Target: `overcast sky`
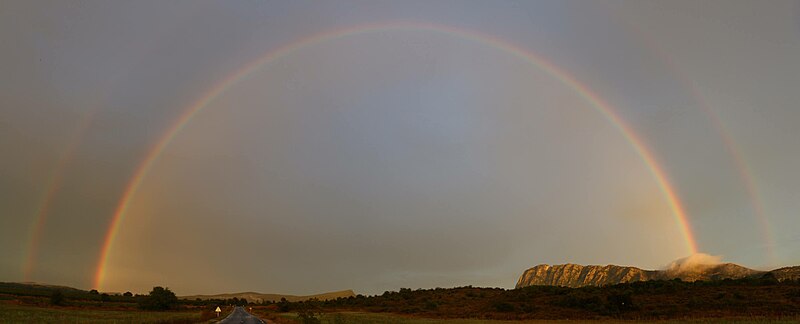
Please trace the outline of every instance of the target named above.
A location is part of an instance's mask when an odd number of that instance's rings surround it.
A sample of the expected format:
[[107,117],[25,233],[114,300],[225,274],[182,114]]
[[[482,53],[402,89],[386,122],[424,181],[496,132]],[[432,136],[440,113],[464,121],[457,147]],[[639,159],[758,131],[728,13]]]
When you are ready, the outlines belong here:
[[[436,25],[482,35],[483,39],[421,28],[385,28],[317,41],[280,56],[232,84],[179,131],[141,183],[112,247],[102,291],[143,291],[160,284],[182,294],[252,291],[301,294],[343,289],[369,294],[398,289],[464,286],[513,287],[523,270],[542,263],[619,264],[655,269],[688,254],[682,232],[658,183],[626,137],[581,94],[546,70],[486,41],[491,38],[537,54],[604,99],[653,154],[684,206],[700,252],[759,269],[800,263],[800,48],[800,1],[560,1],[2,1],[0,11],[0,281],[34,281],[92,289],[101,247],[113,213],[138,165],[187,108],[230,75],[276,49],[317,34],[361,26]],[[41,218],[40,239],[32,242],[37,220]]]

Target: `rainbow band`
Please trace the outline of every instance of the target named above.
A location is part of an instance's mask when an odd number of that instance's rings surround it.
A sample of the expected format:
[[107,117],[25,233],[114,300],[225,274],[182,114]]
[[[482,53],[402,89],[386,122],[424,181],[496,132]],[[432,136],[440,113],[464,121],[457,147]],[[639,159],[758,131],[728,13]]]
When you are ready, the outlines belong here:
[[[767,262],[773,264],[777,262],[777,256],[775,252],[775,248],[776,244],[768,217],[764,209],[763,203],[757,186],[753,178],[751,169],[741,153],[741,150],[734,140],[730,133],[717,115],[706,102],[702,94],[692,84],[689,88],[695,100],[711,122],[712,126],[720,136],[722,140],[727,153],[731,156],[739,176],[750,200],[750,204],[759,226],[759,231],[765,247]],[[691,82],[685,81],[686,85]]]
[[43,232],[44,225],[52,203],[63,182],[63,171],[70,157],[74,143],[78,141],[73,141],[68,146],[66,150],[60,154],[56,164],[51,173],[45,187],[46,188],[41,197],[36,209],[34,222],[31,225],[25,250],[25,260],[22,266],[22,270],[24,281],[30,281],[35,267],[35,263],[38,257],[40,248],[40,243]]
[[81,139],[88,130],[93,118],[96,108],[86,115],[80,122],[70,136],[64,149],[59,155],[55,166],[50,174],[43,193],[37,206],[36,215],[29,231],[28,240],[26,246],[25,259],[22,265],[22,270],[24,281],[31,281],[33,272],[35,268],[35,264],[39,254],[41,238],[44,232],[44,227],[54,200],[62,185],[64,180],[64,172],[67,166],[72,159],[80,143]]
[[104,282],[109,254],[120,226],[125,217],[129,205],[147,175],[164,150],[191,119],[217,97],[239,81],[251,74],[270,62],[312,45],[349,36],[382,31],[417,31],[434,32],[457,37],[493,47],[532,64],[571,88],[599,112],[620,131],[644,162],[653,176],[669,205],[683,235],[688,253],[693,254],[697,252],[697,247],[685,212],[675,191],[668,180],[663,169],[658,165],[653,155],[646,147],[643,142],[612,108],[612,107],[589,88],[579,82],[571,75],[537,54],[514,45],[506,41],[493,36],[473,31],[447,26],[424,23],[395,22],[376,25],[359,26],[316,34],[273,50],[225,78],[209,90],[199,99],[185,110],[175,123],[164,134],[147,154],[126,187],[115,211],[103,242],[94,280],[94,288],[100,288]]
[[[758,223],[760,232],[766,252],[766,260],[773,265],[778,261],[775,251],[776,244],[769,219],[764,209],[763,203],[751,169],[741,152],[732,135],[719,116],[707,102],[695,83],[687,77],[683,70],[661,47],[659,43],[652,41],[653,37],[648,35],[641,29],[626,23],[627,28],[639,37],[636,38],[641,42],[668,67],[668,71],[672,71],[672,76],[686,88],[697,105],[710,122],[713,129],[719,135],[726,153],[731,157],[750,202],[753,213]],[[621,22],[625,23],[627,21],[622,17],[616,17]]]

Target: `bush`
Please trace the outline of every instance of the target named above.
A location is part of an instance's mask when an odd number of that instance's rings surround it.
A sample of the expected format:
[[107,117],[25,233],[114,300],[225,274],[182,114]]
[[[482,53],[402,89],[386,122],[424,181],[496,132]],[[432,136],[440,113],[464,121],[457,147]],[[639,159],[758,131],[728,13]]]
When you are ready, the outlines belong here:
[[635,306],[630,292],[624,292],[622,293],[613,293],[606,298],[608,303],[607,308],[610,313],[615,314],[635,309]]
[[315,313],[310,309],[308,308],[303,310],[298,313],[298,317],[300,318],[301,323],[306,324],[320,324],[321,320],[316,316],[319,315]]
[[505,302],[497,302],[493,305],[495,309],[495,310],[499,312],[511,312],[515,311],[515,306],[512,304]]
[[55,290],[51,296],[50,299],[50,303],[53,305],[63,305],[64,301],[64,296],[61,290]]
[[284,298],[282,297],[280,301],[277,303],[279,312],[286,312],[290,311],[291,307],[290,303]]
[[428,301],[423,305],[424,309],[429,310],[434,310],[438,308],[438,304],[436,302],[432,301]]
[[139,308],[147,310],[166,310],[174,308],[177,304],[178,300],[175,294],[167,288],[159,287],[157,286],[146,296],[139,301]]
[[343,315],[339,313],[337,313],[333,316],[332,320],[333,324],[345,324],[346,322],[346,321]]

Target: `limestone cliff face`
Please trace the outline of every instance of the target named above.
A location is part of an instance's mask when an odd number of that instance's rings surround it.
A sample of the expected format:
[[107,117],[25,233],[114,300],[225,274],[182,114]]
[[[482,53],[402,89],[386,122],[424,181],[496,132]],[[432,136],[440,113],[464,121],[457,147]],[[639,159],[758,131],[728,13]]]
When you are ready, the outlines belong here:
[[545,264],[536,266],[525,271],[516,284],[516,288],[537,285],[562,286],[570,287],[599,286],[638,281],[660,279],[662,274],[658,271],[650,271],[644,270],[634,267],[627,267],[611,265],[601,266],[595,265],[585,266],[573,264],[555,265],[551,266]]
[[569,287],[600,286],[639,281],[656,280],[666,280],[678,278],[685,281],[735,279],[760,275],[764,273],[729,263],[716,265],[702,265],[687,269],[662,271],[658,270],[645,270],[633,267],[610,265],[603,266],[595,265],[585,266],[573,264],[553,265],[539,265],[525,271],[516,283],[516,288],[520,288],[535,285],[562,286]]

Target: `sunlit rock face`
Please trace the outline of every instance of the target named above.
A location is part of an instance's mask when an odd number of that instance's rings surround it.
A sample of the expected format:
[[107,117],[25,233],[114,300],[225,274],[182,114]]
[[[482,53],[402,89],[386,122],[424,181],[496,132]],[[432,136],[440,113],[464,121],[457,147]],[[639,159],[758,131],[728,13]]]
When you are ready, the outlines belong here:
[[791,267],[786,267],[774,270],[770,272],[776,279],[780,281],[789,280],[800,280],[800,266],[793,266]]
[[516,288],[539,285],[575,287],[592,286],[599,286],[622,283],[647,280],[651,280],[663,278],[663,273],[656,271],[650,271],[644,270],[634,267],[627,267],[611,265],[601,266],[594,265],[586,266],[573,264],[555,265],[551,266],[546,264],[536,266],[525,271],[516,284]]
[[[633,267],[610,265],[603,266],[593,265],[585,266],[573,264],[555,265],[539,265],[525,271],[516,283],[516,288],[538,285],[574,287],[611,285],[615,284],[651,280],[668,280],[678,278],[684,281],[735,279],[762,275],[764,272],[754,270],[731,263],[710,265],[698,265],[678,271],[672,270],[645,270]],[[800,269],[795,269],[794,275],[800,275]],[[791,272],[787,270],[787,277]]]

